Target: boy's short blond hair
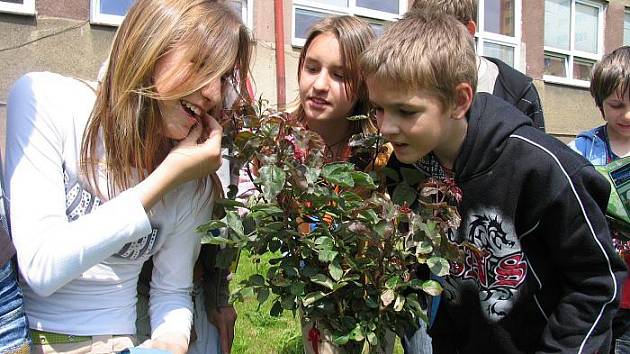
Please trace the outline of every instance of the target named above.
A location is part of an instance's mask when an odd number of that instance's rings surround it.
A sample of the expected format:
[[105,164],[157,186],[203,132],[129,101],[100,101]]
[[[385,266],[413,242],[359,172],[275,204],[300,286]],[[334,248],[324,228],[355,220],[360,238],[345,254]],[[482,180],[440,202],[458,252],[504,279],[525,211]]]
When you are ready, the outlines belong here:
[[477,0],[415,0],[412,5],[412,9],[418,9],[426,11],[442,13],[454,16],[466,26],[471,20],[476,22],[477,14]]
[[462,83],[471,84],[474,93],[477,83],[477,67],[473,39],[462,24],[452,16],[444,14],[418,10],[412,10],[405,15],[403,19],[387,25],[383,35],[376,40],[363,54],[361,60],[361,67],[366,78],[373,80],[392,83],[402,90],[424,91],[437,97],[445,110],[455,108],[457,95],[456,87]]
[[604,116],[603,105],[603,101],[613,93],[619,89],[622,95],[630,95],[630,46],[623,46],[604,56],[599,62],[594,65],[591,74],[590,92],[597,106]]

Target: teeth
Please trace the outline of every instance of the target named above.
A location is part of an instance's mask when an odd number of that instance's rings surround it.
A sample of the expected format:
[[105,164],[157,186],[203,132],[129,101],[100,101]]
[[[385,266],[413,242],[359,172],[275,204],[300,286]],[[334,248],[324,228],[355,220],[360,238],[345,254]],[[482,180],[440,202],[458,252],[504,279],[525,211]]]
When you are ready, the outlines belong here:
[[196,116],[200,116],[201,114],[201,109],[194,105],[188,102],[182,100],[181,103],[184,106],[191,110]]

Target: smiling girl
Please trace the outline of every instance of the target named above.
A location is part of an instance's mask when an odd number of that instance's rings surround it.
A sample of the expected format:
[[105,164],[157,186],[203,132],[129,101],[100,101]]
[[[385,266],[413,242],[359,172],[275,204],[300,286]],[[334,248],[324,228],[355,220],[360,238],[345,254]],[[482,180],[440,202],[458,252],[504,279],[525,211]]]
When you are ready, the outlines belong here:
[[228,7],[211,0],[138,0],[129,11],[114,40],[106,74],[101,85],[50,73],[30,73],[18,80],[9,94],[6,167],[12,231],[24,286],[25,304],[36,352],[110,353],[135,345],[136,285],[143,262],[153,255],[150,299],[151,337],[141,346],[165,349],[173,353],[186,353],[188,346],[192,316],[191,296],[193,265],[199,252],[200,240],[194,228],[209,219],[216,186],[210,177],[220,165],[221,126],[213,118],[222,106],[224,82],[231,79],[236,66],[243,84],[248,71],[251,39],[246,28]]

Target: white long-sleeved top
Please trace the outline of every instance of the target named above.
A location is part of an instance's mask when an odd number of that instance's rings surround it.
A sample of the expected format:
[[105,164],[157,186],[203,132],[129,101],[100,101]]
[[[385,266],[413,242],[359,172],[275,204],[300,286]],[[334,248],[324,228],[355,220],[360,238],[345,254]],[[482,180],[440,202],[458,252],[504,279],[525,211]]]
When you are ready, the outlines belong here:
[[[169,193],[147,213],[133,187],[102,202],[87,184],[79,169],[79,160],[82,137],[95,100],[94,84],[51,73],[30,73],[19,79],[9,93],[7,121],[6,182],[13,239],[17,250],[21,275],[24,281],[25,308],[32,328],[75,335],[135,334],[137,279],[143,263],[153,254],[154,268],[151,282],[150,311],[153,339],[166,331],[181,333],[188,337],[192,321],[192,270],[200,248],[200,237],[194,230],[196,226],[208,220],[211,212],[211,181],[201,187],[194,181],[181,185]],[[106,174],[99,170],[99,186],[102,193],[107,191]]]

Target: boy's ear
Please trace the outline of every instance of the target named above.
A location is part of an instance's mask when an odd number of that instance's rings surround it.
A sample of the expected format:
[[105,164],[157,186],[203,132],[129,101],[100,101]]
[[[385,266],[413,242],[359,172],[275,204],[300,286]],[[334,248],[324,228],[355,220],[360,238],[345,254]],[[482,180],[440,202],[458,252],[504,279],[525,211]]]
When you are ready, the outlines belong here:
[[474,37],[475,33],[476,33],[477,25],[475,21],[471,20],[469,20],[465,25],[469,33]]
[[471,85],[468,83],[461,83],[456,86],[456,99],[455,106],[451,114],[451,118],[456,119],[461,119],[465,117],[472,103],[474,92]]

